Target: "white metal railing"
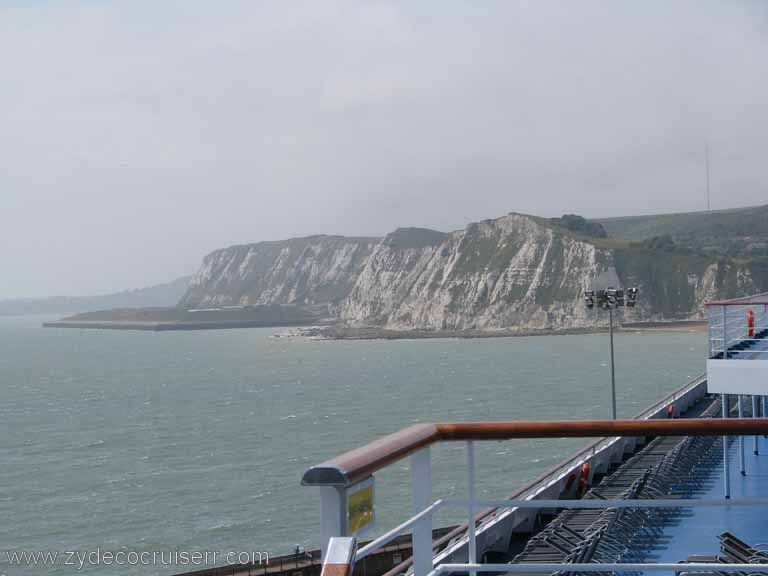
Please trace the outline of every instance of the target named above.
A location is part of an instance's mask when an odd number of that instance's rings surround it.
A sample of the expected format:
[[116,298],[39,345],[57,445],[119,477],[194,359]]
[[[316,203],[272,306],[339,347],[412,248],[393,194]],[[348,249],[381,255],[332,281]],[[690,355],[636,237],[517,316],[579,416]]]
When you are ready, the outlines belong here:
[[[584,562],[558,563],[554,562],[540,563],[527,562],[515,563],[492,563],[484,564],[476,563],[443,563],[431,569],[425,576],[439,576],[444,574],[463,573],[475,574],[479,573],[526,574],[550,574],[555,573],[564,574],[585,573],[654,572],[663,571],[677,574],[700,573],[714,573],[765,574],[768,570],[759,570],[766,563],[760,562],[736,563],[730,564],[715,562],[647,563],[631,562],[606,562],[602,563]],[[355,562],[361,559],[359,550],[355,555],[356,538],[352,537],[332,537],[329,542],[328,553],[323,564],[321,576],[352,576]]]
[[[604,438],[586,447],[508,499],[496,501],[465,500],[468,520],[463,532],[456,534],[448,545],[434,560],[449,562],[455,557],[464,557],[468,549],[473,548],[476,557],[478,534],[485,539],[496,524],[519,521],[516,510],[547,507],[549,501],[541,500],[569,483],[572,476],[581,477],[585,463],[591,462],[591,470],[596,473],[610,465],[616,454],[623,454],[629,444],[634,447],[634,439],[607,434]],[[412,495],[412,517],[358,550],[358,558],[362,558],[378,550],[403,533],[412,530],[413,548],[413,562],[417,576],[425,576],[433,567],[432,517],[439,509],[458,506],[455,500],[433,500],[432,490],[430,446],[426,445],[406,457],[410,460],[410,471]],[[321,540],[324,556],[331,537],[347,534],[345,489],[352,484],[339,484],[347,481],[336,478],[331,481],[323,480],[302,481],[302,484],[319,486],[321,505]],[[639,421],[654,421],[659,417],[666,418],[686,409],[689,404],[705,393],[706,378],[702,374],[636,416]],[[467,442],[467,459],[470,489],[474,493],[474,444]],[[670,414],[668,409],[675,405],[675,412]],[[482,514],[474,513],[487,507]]]
[[763,339],[755,337],[768,328],[768,293],[735,299],[707,303],[709,332],[709,358],[720,356],[725,358],[737,355],[742,358],[759,358],[768,359],[768,349],[750,349],[734,352],[733,347],[743,343],[755,343]]
[[[428,558],[428,567],[414,560],[414,576],[432,576],[452,572],[553,572],[561,570],[595,572],[606,572],[616,570],[660,570],[669,568],[656,568],[654,564],[587,564],[591,570],[581,569],[578,564],[540,564],[536,563],[500,564],[478,564],[477,559],[477,534],[473,528],[476,508],[481,507],[532,509],[611,509],[624,508],[639,509],[719,507],[743,507],[768,506],[768,499],[617,499],[571,500],[549,499],[485,500],[476,498],[474,482],[475,471],[474,452],[474,441],[467,441],[468,495],[467,500],[451,499],[440,499],[436,500],[402,523],[370,542],[355,553],[354,560],[358,561],[387,545],[400,535],[421,525],[428,525],[430,537],[427,542],[413,542],[414,559],[420,551],[423,558]],[[446,563],[433,568],[432,559],[431,526],[432,516],[439,510],[448,507],[467,509],[469,532],[468,562],[464,564]],[[696,571],[693,564],[662,565],[673,566],[691,572]],[[631,568],[618,568],[618,566],[634,566]],[[713,571],[710,563],[707,571]],[[550,569],[542,568],[548,566],[555,567]]]
[[[538,497],[552,486],[560,483],[585,464],[595,459],[601,454],[609,452],[626,439],[619,437],[609,437],[600,440],[584,448],[546,473],[527,487],[513,496],[505,500],[505,502],[542,502]],[[642,411],[634,418],[639,419],[652,419],[660,416],[665,418],[669,416],[668,409],[684,411],[691,402],[706,395],[706,373],[695,378]],[[493,511],[477,523],[477,532],[482,532],[491,525],[514,513],[516,508],[527,509],[539,507],[535,504],[515,507],[488,505]],[[467,533],[463,533],[436,556],[437,560],[449,560],[453,548],[461,546],[462,539],[467,539]],[[485,502],[476,502],[477,506],[486,507]],[[672,412],[674,416],[680,412]]]
[[426,508],[399,525],[377,538],[358,550],[355,555],[355,561],[361,560],[385,546],[429,516],[433,515],[440,509],[454,507],[471,509],[473,505],[503,508],[539,509],[654,509],[716,507],[739,507],[768,506],[768,499],[691,499],[683,500],[679,499],[626,499],[562,500],[558,499],[538,500],[483,500],[438,499]]
[[[387,545],[400,535],[426,522],[431,523],[432,516],[439,510],[446,507],[466,508],[469,512],[469,527],[474,524],[473,510],[480,506],[503,508],[549,509],[660,509],[714,507],[743,507],[768,506],[768,499],[651,499],[561,500],[557,499],[539,500],[526,499],[514,500],[484,500],[474,498],[473,483],[470,480],[468,500],[438,499],[404,522],[357,550],[352,561],[357,562]],[[576,572],[606,572],[630,570],[671,570],[691,572],[703,571],[712,572],[713,564],[615,564],[601,563],[579,564],[571,563],[549,564],[537,563],[481,564],[476,561],[476,534],[470,529],[468,563],[446,563],[433,566],[431,540],[425,553],[430,554],[428,567],[414,562],[414,576],[433,576],[455,572],[555,572],[559,571]],[[467,454],[470,476],[474,476],[473,441],[467,441]],[[725,565],[717,564],[717,571],[743,572],[746,565],[736,564]],[[424,546],[424,542],[413,541],[413,551],[416,556],[418,545]],[[750,564],[750,572],[755,572],[755,564]]]
[[430,505],[404,522],[377,538],[358,550],[355,556],[355,560],[359,560],[384,547],[399,536],[415,526],[425,518],[433,515],[446,504],[443,500],[438,499]]
[[[588,564],[564,563],[559,564],[525,563],[503,564],[482,564],[477,561],[477,534],[475,528],[475,511],[480,507],[490,507],[503,509],[657,509],[719,507],[743,507],[768,506],[768,499],[749,498],[741,499],[611,499],[533,499],[533,495],[524,498],[507,500],[477,499],[475,491],[475,440],[465,441],[466,448],[468,491],[466,499],[438,499],[422,505],[410,518],[375,539],[354,553],[353,563],[359,561],[380,549],[410,530],[413,535],[412,547],[414,559],[413,568],[414,576],[436,576],[453,572],[471,573],[488,572],[603,572],[645,570],[653,571],[668,570],[691,572],[712,572],[712,564],[625,564],[592,563]],[[450,508],[466,508],[468,523],[468,550],[466,563],[451,563],[433,564],[432,537],[432,518],[439,509]],[[429,446],[410,456],[416,505],[419,492],[423,495],[431,492],[431,486],[427,487],[422,484],[431,482]],[[717,572],[744,572],[746,565],[735,564],[723,565],[717,564]],[[750,571],[755,573],[755,565],[751,564]]]
[[578,573],[582,572],[591,573],[633,572],[654,571],[669,571],[678,573],[689,572],[716,573],[720,572],[758,574],[768,572],[768,567],[760,571],[760,564],[664,563],[573,563],[568,564],[546,563],[519,563],[517,564],[441,564],[428,574],[428,576],[461,572],[477,573],[482,572],[509,573],[552,573],[557,572]]
[[[347,491],[379,470],[403,458],[410,459],[412,516],[359,549],[353,557],[360,560],[379,550],[404,533],[411,531],[414,576],[426,576],[446,570],[435,566],[459,566],[456,561],[466,560],[459,571],[484,572],[489,568],[477,569],[478,553],[489,546],[492,527],[489,518],[515,514],[514,523],[538,509],[597,508],[673,508],[711,506],[768,506],[768,499],[723,500],[675,499],[647,500],[560,500],[561,496],[572,496],[581,491],[582,480],[587,486],[592,480],[589,469],[571,467],[570,463],[592,461],[593,473],[600,466],[616,462],[614,456],[623,456],[626,446],[617,442],[645,436],[718,435],[768,434],[768,419],[748,419],[728,420],[728,409],[723,412],[724,419],[700,420],[663,420],[655,419],[671,401],[680,400],[680,409],[684,410],[690,395],[701,393],[705,380],[699,377],[643,413],[640,420],[536,422],[492,422],[425,424],[416,425],[382,438],[307,470],[301,483],[320,487],[321,507],[321,537],[324,559],[331,540],[349,533],[347,513]],[[475,442],[485,440],[506,440],[516,438],[555,438],[601,436],[603,440],[580,452],[566,466],[558,468],[511,499],[499,500],[478,500],[475,491]],[[432,499],[431,444],[446,441],[466,443],[467,499]],[[453,553],[433,555],[433,517],[437,511],[449,507],[467,510],[466,535],[448,545]],[[501,511],[484,517],[480,524],[476,512],[481,506]],[[574,564],[565,564],[562,569],[574,572]],[[757,418],[758,410],[753,410],[752,418]],[[686,571],[696,571],[686,564]],[[479,536],[483,548],[478,550]]]

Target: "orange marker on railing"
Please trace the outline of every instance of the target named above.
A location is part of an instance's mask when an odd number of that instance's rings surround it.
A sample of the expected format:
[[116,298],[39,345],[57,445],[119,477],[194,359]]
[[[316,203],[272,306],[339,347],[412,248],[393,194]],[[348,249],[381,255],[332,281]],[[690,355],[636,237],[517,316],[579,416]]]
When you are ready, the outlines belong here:
[[755,325],[754,312],[750,309],[747,313],[747,319],[748,337],[753,339],[755,330],[754,329]]
[[589,462],[585,462],[581,468],[581,475],[579,481],[579,492],[582,496],[586,492],[589,486],[590,478],[590,473],[591,471]]

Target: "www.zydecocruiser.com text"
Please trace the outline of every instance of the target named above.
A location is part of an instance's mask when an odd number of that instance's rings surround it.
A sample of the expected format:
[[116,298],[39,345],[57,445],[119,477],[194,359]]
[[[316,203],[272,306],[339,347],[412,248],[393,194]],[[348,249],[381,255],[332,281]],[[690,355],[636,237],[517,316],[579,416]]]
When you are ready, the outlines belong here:
[[92,566],[182,566],[211,567],[243,564],[264,565],[269,564],[269,553],[261,551],[187,551],[178,549],[162,551],[109,551],[98,549],[87,551],[82,550],[70,551],[6,551],[6,561],[12,566],[70,566],[77,570]]

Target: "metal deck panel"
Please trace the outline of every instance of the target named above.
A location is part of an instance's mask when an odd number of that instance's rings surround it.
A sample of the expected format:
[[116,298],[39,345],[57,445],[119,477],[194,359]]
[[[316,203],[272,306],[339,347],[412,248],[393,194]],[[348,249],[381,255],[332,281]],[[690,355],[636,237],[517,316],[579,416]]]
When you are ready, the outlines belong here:
[[[667,527],[663,533],[669,540],[662,549],[657,551],[653,562],[679,562],[694,554],[709,554],[714,555],[719,553],[718,535],[725,531],[731,532],[743,540],[753,545],[768,543],[768,507],[733,507],[729,508],[711,507],[692,508],[690,514],[680,519],[679,524]],[[759,437],[759,456],[753,455],[753,437],[745,437],[745,460],[746,476],[740,475],[739,462],[739,443],[734,441],[729,450],[729,459],[731,479],[731,495],[732,499],[745,498],[768,498],[768,442],[765,438]],[[724,498],[723,472],[721,468],[717,473],[712,475],[712,484],[706,493],[700,494],[697,498]]]

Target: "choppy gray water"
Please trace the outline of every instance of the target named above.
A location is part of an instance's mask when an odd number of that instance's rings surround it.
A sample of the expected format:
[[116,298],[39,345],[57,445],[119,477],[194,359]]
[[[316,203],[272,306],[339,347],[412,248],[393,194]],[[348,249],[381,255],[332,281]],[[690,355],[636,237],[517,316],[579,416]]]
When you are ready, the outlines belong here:
[[[7,566],[7,550],[241,550],[262,550],[274,555],[291,551],[295,545],[316,547],[319,506],[315,490],[298,485],[305,467],[413,422],[436,420],[599,418],[608,417],[608,343],[605,335],[459,340],[329,342],[270,338],[274,329],[165,333],[40,329],[41,318],[0,318],[0,574],[75,573],[69,565],[40,570]],[[704,370],[705,335],[696,333],[617,334],[616,342],[619,415],[630,416]],[[571,453],[580,442],[547,440],[482,444],[478,449],[479,488],[486,497],[502,497]],[[383,471],[377,477],[377,526],[381,532],[407,517],[409,488],[407,464]],[[465,486],[464,451],[460,445],[433,449],[434,497],[461,493]],[[190,569],[103,567],[82,569],[90,574],[171,573]],[[456,520],[444,515],[437,522]]]

